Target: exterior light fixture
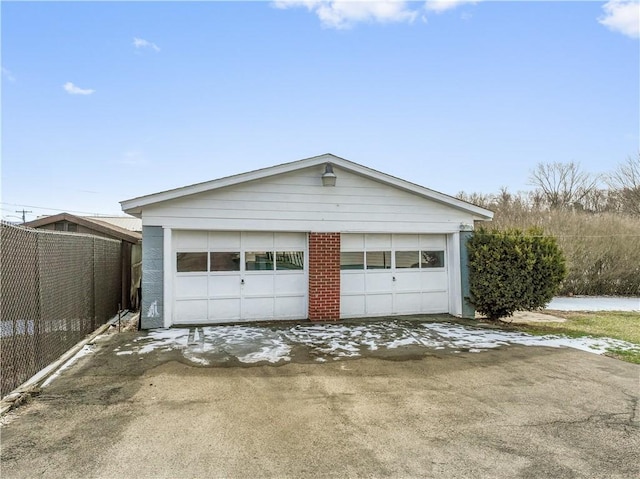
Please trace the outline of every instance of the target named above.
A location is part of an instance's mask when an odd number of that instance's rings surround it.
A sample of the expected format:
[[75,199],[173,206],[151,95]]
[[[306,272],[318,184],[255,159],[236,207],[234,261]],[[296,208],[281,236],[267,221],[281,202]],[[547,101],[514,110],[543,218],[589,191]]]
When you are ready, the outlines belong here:
[[337,177],[333,171],[333,168],[331,163],[326,163],[325,166],[325,171],[322,176],[322,182],[323,186],[331,186],[331,187],[335,186]]

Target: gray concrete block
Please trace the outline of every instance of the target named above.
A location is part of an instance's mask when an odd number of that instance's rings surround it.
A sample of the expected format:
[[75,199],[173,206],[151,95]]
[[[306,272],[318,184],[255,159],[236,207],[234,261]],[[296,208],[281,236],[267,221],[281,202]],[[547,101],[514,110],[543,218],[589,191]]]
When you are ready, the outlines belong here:
[[462,306],[462,317],[465,318],[471,319],[475,318],[475,308],[467,299],[470,295],[469,266],[468,252],[467,247],[467,242],[474,233],[470,231],[462,231],[460,234],[460,262]]
[[159,283],[161,286],[163,282],[163,272],[154,270],[146,271],[148,270],[143,270],[143,283],[149,284],[152,283]]
[[143,226],[142,235],[143,233],[143,242],[148,238],[156,237],[160,237],[163,238],[164,234],[163,228],[159,226]]
[[162,292],[161,288],[151,288],[143,286],[143,296],[141,306],[141,328],[146,329],[157,327],[162,327],[164,323],[163,320],[164,306]]
[[153,247],[148,245],[143,247],[142,255],[143,261],[143,269],[144,267],[144,261],[151,259],[163,259],[163,247]]
[[141,328],[144,329],[149,329],[160,328],[164,327],[164,323],[162,318],[148,318],[142,317],[141,320]]
[[163,260],[161,259],[153,259],[147,258],[144,263],[143,267],[143,271],[163,271]]
[[164,305],[163,289],[161,284],[160,287],[155,287],[155,285],[143,285],[142,293],[145,295],[142,299],[141,306],[149,306],[152,302],[156,302],[160,306]]
[[155,289],[143,288],[143,299],[141,303],[141,312],[144,315],[149,315],[148,312],[151,305],[155,303],[157,309],[162,309],[164,305],[162,290]]
[[163,253],[164,233],[162,227],[143,227],[143,234],[142,253],[143,261],[141,319],[141,327],[144,329],[163,327],[164,323],[163,318],[164,309],[163,286]]
[[161,237],[147,237],[149,238],[144,238],[143,247],[161,247],[163,243],[163,238]]

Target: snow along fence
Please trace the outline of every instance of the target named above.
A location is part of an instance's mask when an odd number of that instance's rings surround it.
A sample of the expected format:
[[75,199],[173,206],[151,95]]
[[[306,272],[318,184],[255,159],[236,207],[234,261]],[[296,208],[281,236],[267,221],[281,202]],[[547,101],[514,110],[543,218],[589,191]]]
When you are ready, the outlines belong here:
[[117,313],[122,279],[120,241],[88,235],[29,229],[2,223],[0,227],[0,344],[2,353],[0,357],[1,378],[0,396],[7,394],[53,361],[84,337]]

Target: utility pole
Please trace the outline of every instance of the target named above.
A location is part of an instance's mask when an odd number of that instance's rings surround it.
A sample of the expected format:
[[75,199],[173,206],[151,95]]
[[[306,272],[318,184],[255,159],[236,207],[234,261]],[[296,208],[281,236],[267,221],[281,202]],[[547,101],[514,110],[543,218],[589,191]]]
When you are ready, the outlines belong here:
[[22,209],[24,210],[17,210],[14,212],[21,213],[22,215],[22,222],[23,224],[26,223],[26,213],[32,213],[32,211]]

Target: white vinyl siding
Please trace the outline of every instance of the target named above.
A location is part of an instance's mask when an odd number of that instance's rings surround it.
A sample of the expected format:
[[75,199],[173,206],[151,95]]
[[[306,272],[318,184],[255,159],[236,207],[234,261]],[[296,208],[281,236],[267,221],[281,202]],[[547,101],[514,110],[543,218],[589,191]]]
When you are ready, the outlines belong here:
[[162,225],[169,228],[211,230],[273,231],[275,225],[281,231],[349,232],[430,233],[443,233],[459,231],[461,223],[473,224],[473,218],[471,214],[452,207],[376,181],[334,166],[338,179],[335,187],[323,187],[321,183],[322,166],[318,165],[273,177],[265,178],[148,206],[143,210],[143,225]]

